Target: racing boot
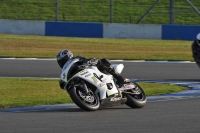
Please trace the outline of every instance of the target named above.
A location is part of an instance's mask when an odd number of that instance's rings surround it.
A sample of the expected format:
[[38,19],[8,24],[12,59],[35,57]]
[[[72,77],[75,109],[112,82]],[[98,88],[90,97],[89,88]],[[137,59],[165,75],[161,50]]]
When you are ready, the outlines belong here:
[[130,79],[124,79],[124,81],[120,83],[116,83],[119,84],[119,90],[123,91],[128,90],[134,89],[135,87],[135,86],[131,81]]
[[116,82],[119,87],[121,88],[125,82],[125,79],[120,75],[116,75],[118,74],[114,75],[116,74],[113,75],[115,79],[116,77],[117,81]]
[[122,76],[117,73],[112,73],[113,77],[117,79],[116,83],[119,87],[119,90],[123,91],[127,90],[131,90],[131,89],[135,88],[135,86],[131,81],[130,79],[126,79],[122,77]]
[[116,84],[120,87],[118,88],[122,88],[125,84],[129,84],[132,82],[128,79],[123,78],[120,74],[115,71],[113,67],[109,66],[110,67],[103,66],[104,70],[105,70],[111,74],[113,75],[113,77],[117,79],[117,80]]
[[123,78],[120,74],[119,74],[114,71],[111,72],[112,75],[114,75],[112,76],[118,80],[116,82],[120,89],[121,87],[122,89],[122,86],[126,85],[124,84],[129,84],[132,82],[128,79]]

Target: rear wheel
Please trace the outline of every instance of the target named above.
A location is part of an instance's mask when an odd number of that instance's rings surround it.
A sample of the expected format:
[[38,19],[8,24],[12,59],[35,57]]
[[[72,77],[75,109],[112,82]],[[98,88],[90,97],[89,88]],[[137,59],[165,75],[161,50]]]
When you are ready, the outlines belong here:
[[125,104],[130,107],[133,108],[143,108],[141,107],[145,106],[146,102],[146,97],[145,93],[141,87],[136,83],[133,84],[136,86],[135,88],[131,90],[127,90],[126,92],[123,92],[123,96],[127,98],[127,102]]
[[76,86],[72,88],[72,90],[71,88],[69,92],[70,96],[74,103],[82,109],[88,111],[94,111],[98,109],[100,105],[100,103],[98,95],[94,93],[91,89],[87,88],[88,89],[87,92],[83,86]]

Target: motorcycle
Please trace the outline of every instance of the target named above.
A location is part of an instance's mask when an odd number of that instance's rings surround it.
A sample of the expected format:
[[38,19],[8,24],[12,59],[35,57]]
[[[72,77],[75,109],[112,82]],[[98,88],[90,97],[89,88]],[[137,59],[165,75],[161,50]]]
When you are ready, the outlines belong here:
[[199,33],[196,38],[196,40],[194,40],[191,46],[192,54],[192,55],[194,59],[194,60],[199,68],[200,68],[200,33]]
[[[75,63],[80,60],[76,59],[78,60],[73,60],[68,66],[62,73],[61,76],[61,80],[65,82],[65,86],[64,88],[68,93],[75,104],[82,109],[88,111],[94,111],[99,109],[100,108],[110,107],[119,105],[124,104],[132,108],[141,108],[145,106],[146,102],[146,97],[145,93],[141,87],[136,83],[130,81],[129,83],[124,84],[124,86],[120,88],[116,83],[116,80],[112,75],[104,73],[98,70],[97,66],[93,65],[83,64],[85,65],[80,65],[78,71],[77,69],[75,73],[73,69],[72,70],[74,63]],[[122,64],[112,64],[112,66],[115,70],[117,72],[120,74],[125,66]]]

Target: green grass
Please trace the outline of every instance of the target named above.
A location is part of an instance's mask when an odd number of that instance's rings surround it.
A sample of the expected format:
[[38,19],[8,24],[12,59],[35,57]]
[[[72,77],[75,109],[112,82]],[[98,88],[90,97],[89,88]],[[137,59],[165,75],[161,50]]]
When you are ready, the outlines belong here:
[[26,57],[49,58],[54,58],[60,50],[65,49],[70,49],[74,54],[74,56],[81,55],[90,58],[102,58],[115,59],[136,60],[186,60],[193,61],[192,55],[191,48],[192,41],[170,40],[150,40],[128,39],[112,39],[80,38],[57,37],[37,36],[15,35],[6,35],[0,34],[0,57]]
[[[103,22],[110,22],[110,0],[59,0],[59,21],[66,21]],[[36,0],[0,0],[0,19],[4,19],[37,20],[45,20],[50,21],[55,20],[56,16],[55,15],[55,0],[44,0],[40,1]],[[157,0],[113,0],[113,22],[118,23],[136,23],[141,17],[153,4]],[[192,10],[192,8],[183,0],[175,0],[175,24],[200,24],[200,16]],[[152,11],[142,22],[144,24],[169,24],[169,0],[161,0]],[[200,10],[200,1],[196,0],[190,0],[196,7],[196,8]]]
[[[75,56],[80,55],[88,57],[116,59],[132,59],[141,60],[145,59],[154,60],[193,60],[191,53],[191,41],[184,41],[176,40],[172,41],[158,40],[147,40],[125,39],[113,39],[79,38],[57,37],[31,36],[19,35],[6,35],[0,34],[0,57],[26,57],[51,58],[55,58],[56,54],[62,49],[71,49]],[[2,78],[0,81],[0,108],[16,107],[31,106],[36,105],[53,104],[70,103],[72,102],[67,93],[59,88],[58,80],[38,79],[20,79],[16,78],[14,79]],[[184,90],[185,88],[176,86],[172,86],[164,84],[139,83],[145,91],[148,96],[163,94],[180,91]]]
[[[60,89],[59,85],[58,80],[48,79],[42,79],[40,78],[36,79],[26,78],[28,79],[12,78],[0,78],[0,108],[19,107],[50,104],[49,105],[53,104],[72,103],[72,101],[68,94],[63,90]],[[163,94],[185,90],[185,88],[177,86],[172,86],[165,84],[142,83],[138,84],[144,89],[144,90],[147,96],[149,96]]]
[[0,79],[0,85],[1,83],[0,90],[0,108],[9,107],[31,106],[36,105],[52,104],[67,103],[71,102],[71,100],[68,95],[65,91],[59,88],[59,84],[57,80],[39,79],[20,79],[16,78],[12,79],[6,79],[8,78],[4,79]]

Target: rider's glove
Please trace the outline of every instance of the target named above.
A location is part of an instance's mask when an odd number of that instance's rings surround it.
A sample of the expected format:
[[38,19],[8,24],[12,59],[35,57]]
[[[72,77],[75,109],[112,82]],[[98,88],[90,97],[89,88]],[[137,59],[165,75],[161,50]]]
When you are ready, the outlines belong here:
[[94,65],[98,64],[98,59],[93,58],[88,61],[87,62],[88,65]]

